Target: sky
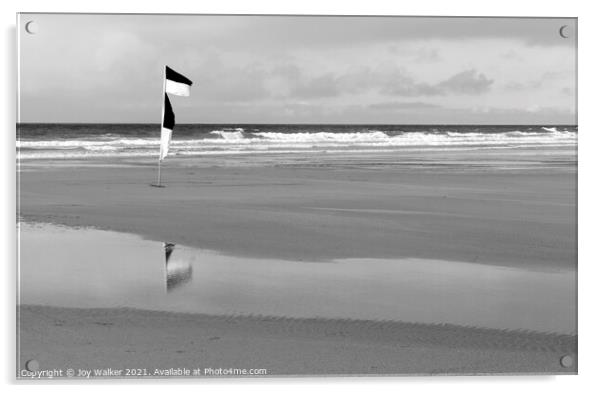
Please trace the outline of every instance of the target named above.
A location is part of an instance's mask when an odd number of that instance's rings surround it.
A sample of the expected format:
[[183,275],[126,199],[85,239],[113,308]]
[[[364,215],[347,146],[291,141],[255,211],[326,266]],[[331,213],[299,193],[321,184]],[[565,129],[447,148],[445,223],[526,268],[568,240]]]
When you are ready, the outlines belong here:
[[[191,97],[171,97],[177,123],[296,123],[391,124],[577,124],[576,91],[576,19],[383,17],[128,15],[21,14],[19,26],[19,105],[21,122],[142,123],[160,123],[164,64],[193,80]],[[38,28],[37,34],[26,34],[24,25],[33,20]],[[563,24],[567,26],[563,31],[568,39],[558,33]]]

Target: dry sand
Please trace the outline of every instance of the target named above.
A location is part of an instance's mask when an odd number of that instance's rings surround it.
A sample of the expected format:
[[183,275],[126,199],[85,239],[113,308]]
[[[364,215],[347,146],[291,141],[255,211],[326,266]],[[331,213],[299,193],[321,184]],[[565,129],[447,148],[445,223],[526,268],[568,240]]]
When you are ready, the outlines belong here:
[[[576,269],[576,180],[574,164],[559,170],[542,167],[517,171],[470,167],[440,169],[434,166],[419,169],[398,165],[378,166],[358,165],[247,167],[186,167],[173,161],[164,168],[165,189],[148,187],[155,177],[155,166],[145,164],[119,168],[55,166],[41,170],[24,166],[20,186],[20,214],[23,220],[102,228],[139,234],[154,239],[249,256],[302,260],[337,258],[396,258],[407,257],[453,260],[536,269]],[[149,369],[173,367],[266,368],[271,375],[293,374],[436,373],[465,374],[498,372],[511,373],[574,373],[577,367],[561,368],[560,356],[576,353],[576,337],[443,326],[342,320],[317,320],[172,314],[124,309],[89,310],[26,306],[21,309],[20,328],[21,367],[27,359],[36,358],[42,367],[144,367]]]
[[566,368],[560,365],[560,358],[569,353],[575,358],[576,338],[572,336],[462,327],[451,325],[433,325],[378,321],[279,318],[256,316],[213,316],[198,314],[182,314],[123,309],[78,309],[26,306],[21,308],[21,368],[28,359],[36,359],[42,369],[144,368],[151,375],[158,369],[181,368],[266,369],[268,375],[343,374],[466,374],[497,373],[576,373],[576,365]]

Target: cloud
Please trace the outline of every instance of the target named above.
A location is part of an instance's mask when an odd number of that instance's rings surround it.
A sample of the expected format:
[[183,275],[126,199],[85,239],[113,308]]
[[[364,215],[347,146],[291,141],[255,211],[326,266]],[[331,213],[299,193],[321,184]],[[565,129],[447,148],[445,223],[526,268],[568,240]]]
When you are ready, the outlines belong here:
[[575,95],[575,89],[571,87],[564,87],[560,89],[561,94],[572,97]]
[[472,69],[454,75],[448,79],[436,85],[438,89],[445,93],[470,94],[481,94],[488,91],[493,83],[493,80],[486,77],[480,73],[478,74],[476,70]]
[[396,56],[405,56],[411,61],[415,63],[434,63],[442,61],[442,56],[441,58],[440,51],[436,48],[422,46],[415,48],[410,49],[406,46],[392,44],[387,47],[388,52]]
[[[219,122],[224,113],[237,115],[231,122],[252,123],[263,123],[268,115],[272,123],[306,123],[379,124],[539,124],[575,124],[576,117],[574,113],[561,108],[543,107],[513,108],[503,109],[487,106],[468,108],[457,108],[433,105],[422,105],[417,102],[405,104],[400,102],[384,102],[379,104],[365,105],[353,104],[345,105],[335,104],[291,103],[287,104],[269,103],[262,104],[252,103],[235,103],[226,105],[217,105],[199,109],[206,115],[206,122]],[[542,115],[547,121],[541,122]]]
[[524,18],[424,17],[359,17],[351,16],[345,17],[329,16],[317,17],[295,16],[278,17],[258,16],[256,17],[240,17],[236,40],[231,40],[231,36],[225,35],[222,42],[241,47],[254,47],[267,43],[276,47],[335,47],[348,44],[352,42],[358,45],[374,42],[396,43],[401,41],[424,40],[443,40],[447,41],[486,38],[512,40],[530,45],[545,46],[575,46],[575,39],[562,39],[557,30],[563,25],[575,26],[577,18]]
[[[36,16],[42,32],[34,36],[24,35],[20,43],[20,104],[22,121],[117,122],[154,122],[160,110],[163,65],[168,64],[194,81],[192,97],[176,100],[178,120],[185,122],[340,122],[487,122],[491,121],[552,123],[563,117],[568,124],[575,110],[575,70],[576,40],[559,38],[558,25],[575,25],[576,19],[509,18],[336,17],[202,16],[168,15],[71,15],[45,14]],[[484,103],[501,111],[475,112],[469,109]],[[521,110],[536,107],[566,108],[572,111]],[[502,110],[519,107],[519,112]]]
[[290,95],[294,97],[305,98],[330,97],[346,94],[356,94],[371,91],[377,91],[386,95],[409,97],[432,96],[442,96],[450,94],[471,95],[483,94],[489,90],[494,81],[473,69],[460,72],[438,83],[419,82],[399,68],[387,68],[376,70],[367,68],[363,68],[358,70],[337,76],[332,73],[325,74],[311,78],[305,80],[297,75],[294,81],[296,85]]
[[500,54],[500,58],[504,60],[517,61],[524,61],[524,58],[520,55],[514,50],[510,50]]
[[380,91],[384,94],[389,95],[411,97],[440,95],[444,92],[435,85],[423,82],[417,82],[412,78],[399,72],[387,81],[383,81]]
[[397,110],[416,109],[422,109],[439,108],[440,105],[422,102],[382,102],[368,105],[368,109],[379,110],[383,110],[387,111],[391,110],[395,111]]
[[187,76],[191,78],[194,82],[195,97],[203,101],[213,101],[234,102],[251,101],[264,99],[270,97],[270,92],[266,86],[265,81],[268,76],[268,72],[262,64],[251,63],[247,64],[233,64],[222,60],[219,55],[211,53],[203,58],[197,60],[197,64]]
[[344,92],[344,90],[340,83],[340,78],[335,77],[333,74],[326,74],[310,79],[304,83],[298,83],[292,90],[290,95],[301,98],[335,97]]
[[538,77],[534,79],[528,81],[522,82],[512,81],[505,84],[504,87],[506,90],[513,91],[521,91],[537,89],[543,88],[560,84],[564,84],[568,80],[574,80],[572,73],[563,72],[555,71],[548,71],[543,73]]
[[493,83],[493,80],[488,78],[483,74],[472,69],[457,73],[447,79],[437,83],[431,84],[423,82],[417,82],[408,76],[400,73],[394,78],[387,85],[382,88],[383,93],[392,95],[413,97],[418,96],[441,96],[450,94],[471,95],[476,95],[484,93],[488,91]]

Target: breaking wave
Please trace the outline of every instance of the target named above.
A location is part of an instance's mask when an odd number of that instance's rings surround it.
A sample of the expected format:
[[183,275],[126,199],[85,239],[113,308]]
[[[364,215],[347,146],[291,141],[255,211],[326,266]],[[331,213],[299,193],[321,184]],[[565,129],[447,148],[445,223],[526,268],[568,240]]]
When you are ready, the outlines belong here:
[[[435,129],[416,131],[365,129],[349,132],[313,131],[309,125],[307,130],[296,132],[262,131],[258,129],[230,128],[216,129],[200,134],[178,137],[177,129],[171,144],[170,154],[186,156],[195,155],[281,153],[336,151],[373,152],[379,149],[396,150],[444,147],[469,148],[514,147],[543,145],[550,146],[576,145],[577,140],[576,129],[557,127],[533,127],[521,129],[504,129],[497,132],[482,132],[477,129],[460,131],[454,130]],[[78,136],[74,138],[40,139],[26,138],[16,141],[20,159],[49,158],[73,158],[123,156],[157,156],[159,141],[158,136],[141,138],[120,135],[117,131],[95,136]]]

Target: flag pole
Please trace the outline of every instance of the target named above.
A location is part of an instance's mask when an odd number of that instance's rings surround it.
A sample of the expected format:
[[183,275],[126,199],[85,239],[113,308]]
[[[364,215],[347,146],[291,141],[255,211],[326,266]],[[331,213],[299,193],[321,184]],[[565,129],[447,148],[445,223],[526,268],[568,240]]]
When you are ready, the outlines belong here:
[[159,187],[161,187],[161,161],[159,158],[158,165],[158,169],[157,184],[155,184]]
[[[164,117],[165,105],[165,101],[166,79],[166,66],[164,66],[163,79],[162,100],[162,107],[160,123],[161,130],[162,132]],[[158,165],[158,169],[157,184],[152,186],[161,187],[165,187],[161,185],[161,153],[159,154]]]

